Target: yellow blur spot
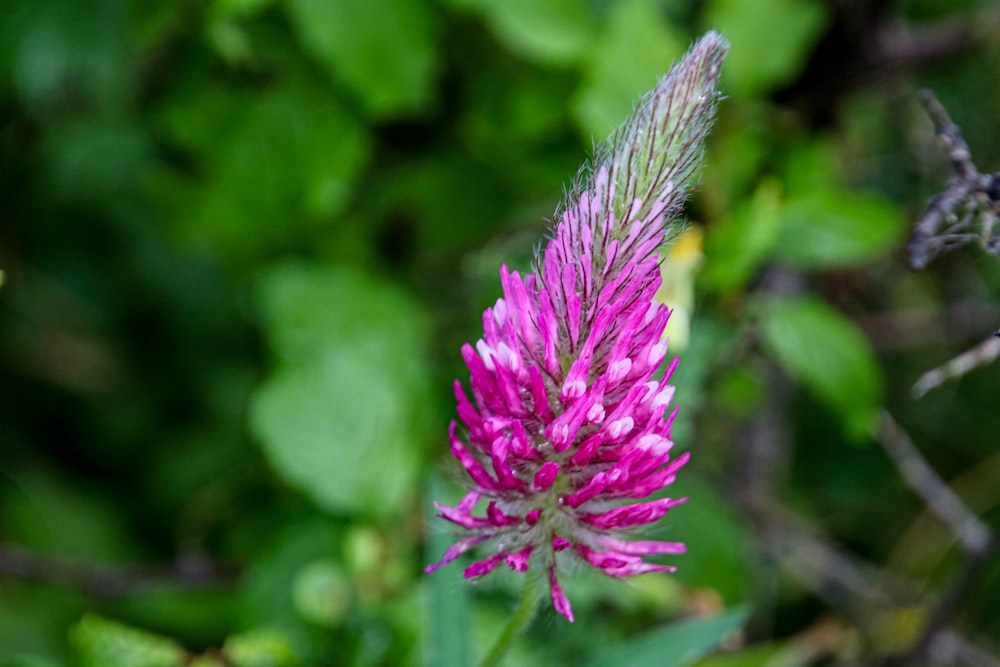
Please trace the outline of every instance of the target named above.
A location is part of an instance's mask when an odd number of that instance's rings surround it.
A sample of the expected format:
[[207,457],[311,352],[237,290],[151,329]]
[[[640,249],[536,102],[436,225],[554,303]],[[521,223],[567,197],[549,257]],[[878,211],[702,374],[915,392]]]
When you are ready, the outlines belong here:
[[690,226],[674,241],[661,265],[662,284],[653,299],[673,309],[663,337],[670,339],[670,352],[675,353],[683,351],[689,343],[691,317],[694,304],[694,277],[704,260],[703,245],[703,232],[700,227]]

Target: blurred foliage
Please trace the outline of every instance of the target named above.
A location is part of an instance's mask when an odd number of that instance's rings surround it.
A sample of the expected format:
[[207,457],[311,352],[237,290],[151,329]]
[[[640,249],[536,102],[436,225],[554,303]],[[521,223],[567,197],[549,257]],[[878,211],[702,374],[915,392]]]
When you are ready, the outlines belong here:
[[[934,589],[946,585],[961,560],[950,533],[932,520],[870,439],[872,417],[888,407],[944,478],[993,526],[997,518],[995,368],[981,369],[914,402],[908,388],[920,374],[988,336],[1000,323],[998,262],[969,250],[909,274],[902,251],[907,225],[947,178],[946,162],[913,98],[917,86],[933,87],[988,172],[1000,161],[999,34],[989,0],[876,2],[619,0],[3,0],[0,9],[0,566],[0,666],[74,665],[466,665],[495,637],[519,582],[505,574],[472,589],[454,566],[425,579],[421,565],[439,557],[450,536],[428,523],[429,499],[456,495],[459,486],[444,481],[452,378],[464,376],[458,346],[478,336],[480,312],[497,297],[499,262],[523,268],[578,165],[700,31],[718,27],[734,43],[722,83],[726,94],[690,215],[705,232],[665,274],[678,298],[678,445],[696,454],[674,489],[692,498],[652,532],[690,544],[676,576],[650,575],[624,583],[581,572],[565,581],[579,620],[569,627],[546,610],[511,656],[511,665],[693,663],[752,615],[742,640],[701,665],[802,665],[862,650],[858,631],[829,620],[838,613],[763,558],[764,542],[740,512],[738,482],[759,472],[738,467],[748,423],[764,414],[793,436],[775,499],[801,513],[809,527]],[[972,637],[1000,637],[1000,581],[993,566],[961,617]],[[953,21],[975,25],[968,37],[933,50],[888,38]],[[912,636],[927,609],[889,616],[882,647]],[[38,559],[31,575],[10,565],[14,548]],[[173,564],[151,580],[137,564]]]

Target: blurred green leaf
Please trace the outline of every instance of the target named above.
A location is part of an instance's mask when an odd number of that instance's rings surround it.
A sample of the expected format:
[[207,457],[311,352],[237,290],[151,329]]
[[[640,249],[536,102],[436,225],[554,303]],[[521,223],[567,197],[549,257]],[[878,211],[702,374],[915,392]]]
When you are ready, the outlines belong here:
[[369,153],[369,138],[365,129],[336,99],[324,91],[306,83],[294,82],[272,89],[248,101],[237,96],[217,95],[210,86],[178,99],[164,115],[165,124],[174,135],[197,151],[206,171],[205,181],[189,193],[174,180],[161,184],[161,193],[172,199],[180,230],[191,239],[206,240],[233,256],[250,257],[285,246],[299,239],[306,231],[340,213],[351,194],[353,183]]
[[398,220],[407,228],[416,227],[415,240],[419,247],[437,250],[471,247],[486,238],[499,227],[513,202],[505,201],[507,191],[497,179],[497,174],[489,167],[464,152],[442,155],[428,154],[417,164],[407,164],[398,169],[379,174],[379,199],[368,203],[377,209],[376,216]]
[[687,45],[687,39],[681,37],[673,26],[665,21],[660,10],[660,3],[650,0],[624,0],[611,6],[597,39],[587,53],[587,61],[584,67],[585,80],[575,97],[573,106],[578,125],[585,139],[602,141],[627,118],[642,95],[654,87],[660,77],[666,73],[672,62],[682,54]]
[[657,539],[683,541],[687,546],[687,554],[673,558],[669,562],[678,568],[674,578],[690,586],[715,590],[726,603],[733,604],[744,602],[752,592],[753,580],[749,565],[753,560],[754,543],[745,522],[732,505],[717,489],[697,476],[694,471],[685,471],[670,488],[670,497],[688,497],[689,501],[672,510],[666,519],[650,530]]
[[[296,577],[306,565],[317,560],[337,558],[340,550],[340,536],[337,525],[330,520],[313,517],[290,522],[286,528],[274,535],[254,554],[240,583],[239,623],[246,628],[273,627],[283,630],[301,628],[303,620],[296,609],[292,591]],[[329,630],[324,629],[324,633],[329,634]]]
[[295,607],[300,616],[309,622],[328,627],[337,627],[346,615],[354,595],[353,587],[338,562],[329,558],[314,561],[303,566],[296,575],[292,585],[292,596]]
[[[470,608],[465,581],[459,581],[454,572],[443,570],[425,578],[427,616],[424,625],[424,665],[438,667],[464,667],[470,664]],[[440,559],[446,550],[454,541],[453,535],[441,530],[433,530],[425,552],[425,563],[433,563]],[[432,475],[428,480],[426,498],[433,499],[444,499],[444,486],[438,478]],[[435,511],[431,502],[425,501],[425,515],[429,525],[436,528]]]
[[149,589],[139,595],[122,596],[105,604],[108,613],[142,627],[150,627],[191,645],[205,645],[214,642],[228,631],[234,609],[234,595],[225,587],[184,588],[180,587],[163,586]]
[[855,267],[876,258],[892,249],[901,239],[905,231],[906,222],[899,208],[883,197],[839,186],[841,178],[835,145],[829,137],[811,138],[789,150],[785,158],[783,180],[788,194],[783,209],[784,222],[780,241],[774,249],[774,257],[783,262],[808,270]]
[[587,3],[583,0],[450,0],[452,5],[476,10],[482,14],[500,41],[513,52],[541,64],[558,65],[568,65],[577,61],[585,54],[592,44],[595,22]]
[[62,667],[59,662],[36,656],[28,655],[15,655],[8,658],[0,658],[0,667]]
[[813,191],[835,189],[842,179],[841,167],[839,163],[838,147],[832,136],[822,136],[796,137],[791,146],[785,150],[781,167],[781,179],[789,197],[805,196]]
[[693,664],[714,650],[732,633],[742,627],[749,615],[746,609],[737,608],[709,618],[697,618],[679,621],[630,639],[626,642],[603,653],[585,663],[586,667],[618,667],[625,664],[631,667],[683,667]]
[[731,43],[731,51],[722,74],[722,89],[730,94],[759,95],[788,82],[800,71],[828,19],[828,9],[824,4],[813,0],[760,0],[751,3],[744,0],[708,0],[703,22],[706,28],[718,29]]
[[130,196],[138,188],[150,165],[148,141],[137,126],[120,123],[96,122],[91,120],[84,123],[68,124],[51,133],[43,152],[50,187],[49,196],[76,202],[82,201],[94,205],[100,205],[108,200]]
[[96,487],[75,485],[68,477],[48,471],[21,468],[13,475],[14,487],[0,496],[0,522],[4,527],[4,537],[41,552],[66,557],[112,561],[130,556],[128,532],[114,506]]
[[188,663],[185,652],[181,646],[172,640],[94,615],[88,614],[70,629],[70,644],[79,667],[182,667]]
[[898,207],[884,198],[848,190],[817,190],[789,199],[784,210],[785,223],[774,253],[775,258],[801,268],[811,270],[854,267],[874,259],[890,251],[901,241],[906,229],[906,221]]
[[850,320],[818,299],[807,297],[780,299],[770,304],[763,313],[761,334],[764,343],[772,355],[789,375],[810,389],[841,418],[849,435],[858,441],[867,436],[875,412],[882,398],[882,377],[872,349],[864,336]]
[[697,667],[802,667],[813,664],[815,656],[809,651],[797,650],[794,642],[788,642],[784,644],[770,644],[746,647],[733,652],[720,653],[707,658],[697,663]]
[[400,509],[413,488],[422,436],[421,403],[426,401],[426,366],[423,359],[427,325],[418,307],[403,292],[354,272],[289,264],[275,268],[263,278],[261,293],[270,340],[282,363],[253,396],[250,418],[252,427],[277,473],[328,511],[349,513],[364,512],[384,517]]
[[436,36],[431,9],[424,0],[288,0],[288,12],[304,48],[328,70],[335,80],[343,82],[357,94],[370,115],[379,118],[419,110],[429,102],[433,80],[437,69]]
[[230,662],[236,667],[292,667],[298,664],[295,653],[289,639],[280,631],[268,628],[261,628],[228,637],[225,641],[223,649]]
[[783,220],[781,214],[782,196],[779,184],[771,180],[762,181],[751,199],[731,212],[729,216],[716,225],[709,227],[705,242],[706,263],[701,275],[704,284],[711,289],[724,292],[741,288],[765,260],[779,239]]
[[231,13],[245,15],[257,12],[270,5],[274,4],[277,0],[215,0],[214,6],[217,11],[224,13]]
[[[0,665],[6,659],[27,660],[31,657],[55,659],[65,654],[66,634],[67,628],[78,620],[92,601],[81,593],[65,590],[52,586],[41,586],[27,582],[19,582],[12,579],[4,582],[0,599]],[[5,540],[13,539],[9,535],[5,535]]]
[[[51,0],[39,3],[28,0],[5,0],[0,16],[0,67],[6,64],[11,68],[10,77],[22,102],[33,107],[56,106],[75,96],[78,107],[82,99],[91,105],[105,109],[121,107],[124,102],[132,63],[126,40],[128,2],[124,0],[110,0],[94,3],[81,3],[74,0]],[[8,78],[5,72],[0,79]]]

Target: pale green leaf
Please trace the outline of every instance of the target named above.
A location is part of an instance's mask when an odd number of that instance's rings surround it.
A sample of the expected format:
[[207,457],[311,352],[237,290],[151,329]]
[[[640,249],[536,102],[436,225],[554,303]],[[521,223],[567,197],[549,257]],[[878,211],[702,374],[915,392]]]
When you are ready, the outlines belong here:
[[0,659],[0,667],[62,667],[61,664],[50,659],[32,655],[17,654],[4,659]]
[[205,177],[191,193],[191,201],[179,206],[177,226],[183,236],[219,247],[228,254],[245,257],[273,251],[300,239],[320,223],[341,212],[370,150],[367,130],[336,99],[311,84],[292,82],[246,101],[235,96],[217,96],[214,90],[201,90],[190,99],[181,99],[163,117],[168,127],[203,156]]
[[223,649],[230,662],[236,667],[292,667],[299,664],[290,639],[283,633],[277,630],[268,628],[259,628],[228,637],[225,641]]
[[437,69],[436,36],[430,8],[425,0],[289,0],[288,9],[292,23],[304,48],[337,80],[353,90],[369,113],[377,118],[419,110],[428,103]]
[[552,65],[567,65],[578,61],[592,45],[595,23],[587,3],[583,0],[451,0],[453,4],[475,10],[481,13],[501,43],[513,52],[536,62]]
[[780,643],[770,643],[743,648],[737,651],[721,653],[710,657],[698,663],[698,667],[806,667],[815,663],[815,656],[812,649],[802,647],[807,642],[797,642],[793,640]]
[[720,223],[709,228],[705,243],[706,263],[701,275],[705,285],[717,291],[728,291],[742,287],[766,259],[780,238],[782,222],[782,199],[781,188],[776,182],[768,180],[761,183],[750,200],[737,208]]
[[642,95],[654,87],[659,79],[683,52],[688,43],[662,16],[657,3],[652,0],[625,0],[613,5],[597,39],[587,53],[584,83],[574,99],[574,112],[581,131],[588,140],[602,140],[629,116]]
[[624,665],[631,667],[684,667],[693,664],[713,651],[730,635],[741,627],[746,621],[749,613],[745,609],[737,608],[709,618],[696,618],[679,621],[630,639],[585,663],[586,667],[620,667]]
[[826,189],[811,191],[800,196],[789,199],[784,210],[785,221],[780,242],[775,249],[774,258],[804,269],[823,269],[852,267],[872,260],[890,251],[901,242],[906,228],[906,220],[897,206],[880,196],[845,190]]
[[731,42],[731,52],[723,73],[722,88],[730,94],[752,95],[764,93],[790,81],[801,71],[811,50],[828,20],[828,10],[825,4],[814,0],[709,0],[704,16],[704,26],[718,30]]
[[70,644],[78,665],[82,667],[180,667],[186,663],[184,650],[180,645],[169,639],[93,615],[87,615],[70,629]]
[[773,303],[764,311],[761,331],[764,345],[788,374],[811,390],[841,418],[849,435],[860,440],[869,432],[871,421],[882,397],[882,377],[872,349],[860,330],[843,315],[818,299],[807,297],[785,298]]
[[650,537],[667,541],[676,540],[683,541],[687,546],[686,554],[669,560],[669,564],[678,566],[673,578],[686,585],[715,590],[725,602],[734,604],[746,600],[752,592],[753,578],[749,565],[753,560],[751,534],[745,523],[727,498],[697,476],[694,471],[684,471],[669,489],[670,497],[689,497],[689,501],[670,511],[668,520],[662,521],[650,529]]
[[384,516],[399,510],[413,486],[423,428],[426,397],[424,350],[426,325],[419,309],[401,291],[351,271],[288,264],[274,268],[261,283],[262,302],[269,338],[280,363],[254,394],[250,413],[251,425],[276,472],[327,510],[346,513],[363,512]]
[[336,628],[344,618],[348,610],[354,594],[351,583],[338,562],[330,557],[314,561],[303,566],[296,575],[292,585],[292,596],[295,609],[302,618],[314,624],[331,628]]

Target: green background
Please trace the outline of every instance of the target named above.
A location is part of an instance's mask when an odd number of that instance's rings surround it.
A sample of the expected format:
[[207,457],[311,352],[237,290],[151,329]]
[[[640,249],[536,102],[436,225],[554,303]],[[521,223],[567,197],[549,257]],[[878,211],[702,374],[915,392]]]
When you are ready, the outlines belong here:
[[[1000,23],[992,2],[745,0],[4,0],[0,5],[0,466],[0,665],[465,665],[485,651],[512,607],[519,580],[505,572],[470,587],[456,564],[426,578],[421,567],[439,557],[452,535],[431,516],[430,498],[453,502],[462,492],[446,445],[453,378],[466,378],[458,348],[480,336],[481,311],[499,295],[498,265],[525,268],[576,168],[700,33],[717,28],[733,43],[721,83],[725,96],[688,217],[705,228],[705,261],[696,276],[690,345],[679,350],[677,446],[694,454],[671,494],[692,496],[651,534],[689,543],[676,574],[612,581],[582,570],[563,577],[578,620],[569,626],[546,606],[509,664],[693,664],[750,613],[744,631],[704,665],[805,665],[903,651],[921,631],[936,594],[949,589],[962,561],[953,536],[905,485],[870,432],[883,410],[891,412],[942,476],[988,524],[996,524],[1000,502],[996,368],[989,365],[914,401],[909,389],[921,374],[980,342],[1000,325],[1000,261],[971,245],[916,274],[906,268],[905,240],[926,199],[944,187],[949,169],[914,92],[930,86],[960,124],[982,170],[1000,165]],[[867,565],[877,583],[903,578],[905,591],[886,605],[826,590],[774,528],[787,517],[797,530]],[[990,652],[1000,647],[1000,568],[993,564],[954,616],[956,631]],[[676,627],[675,618],[725,610],[730,614]],[[752,494],[767,501],[764,515],[747,507]]]

